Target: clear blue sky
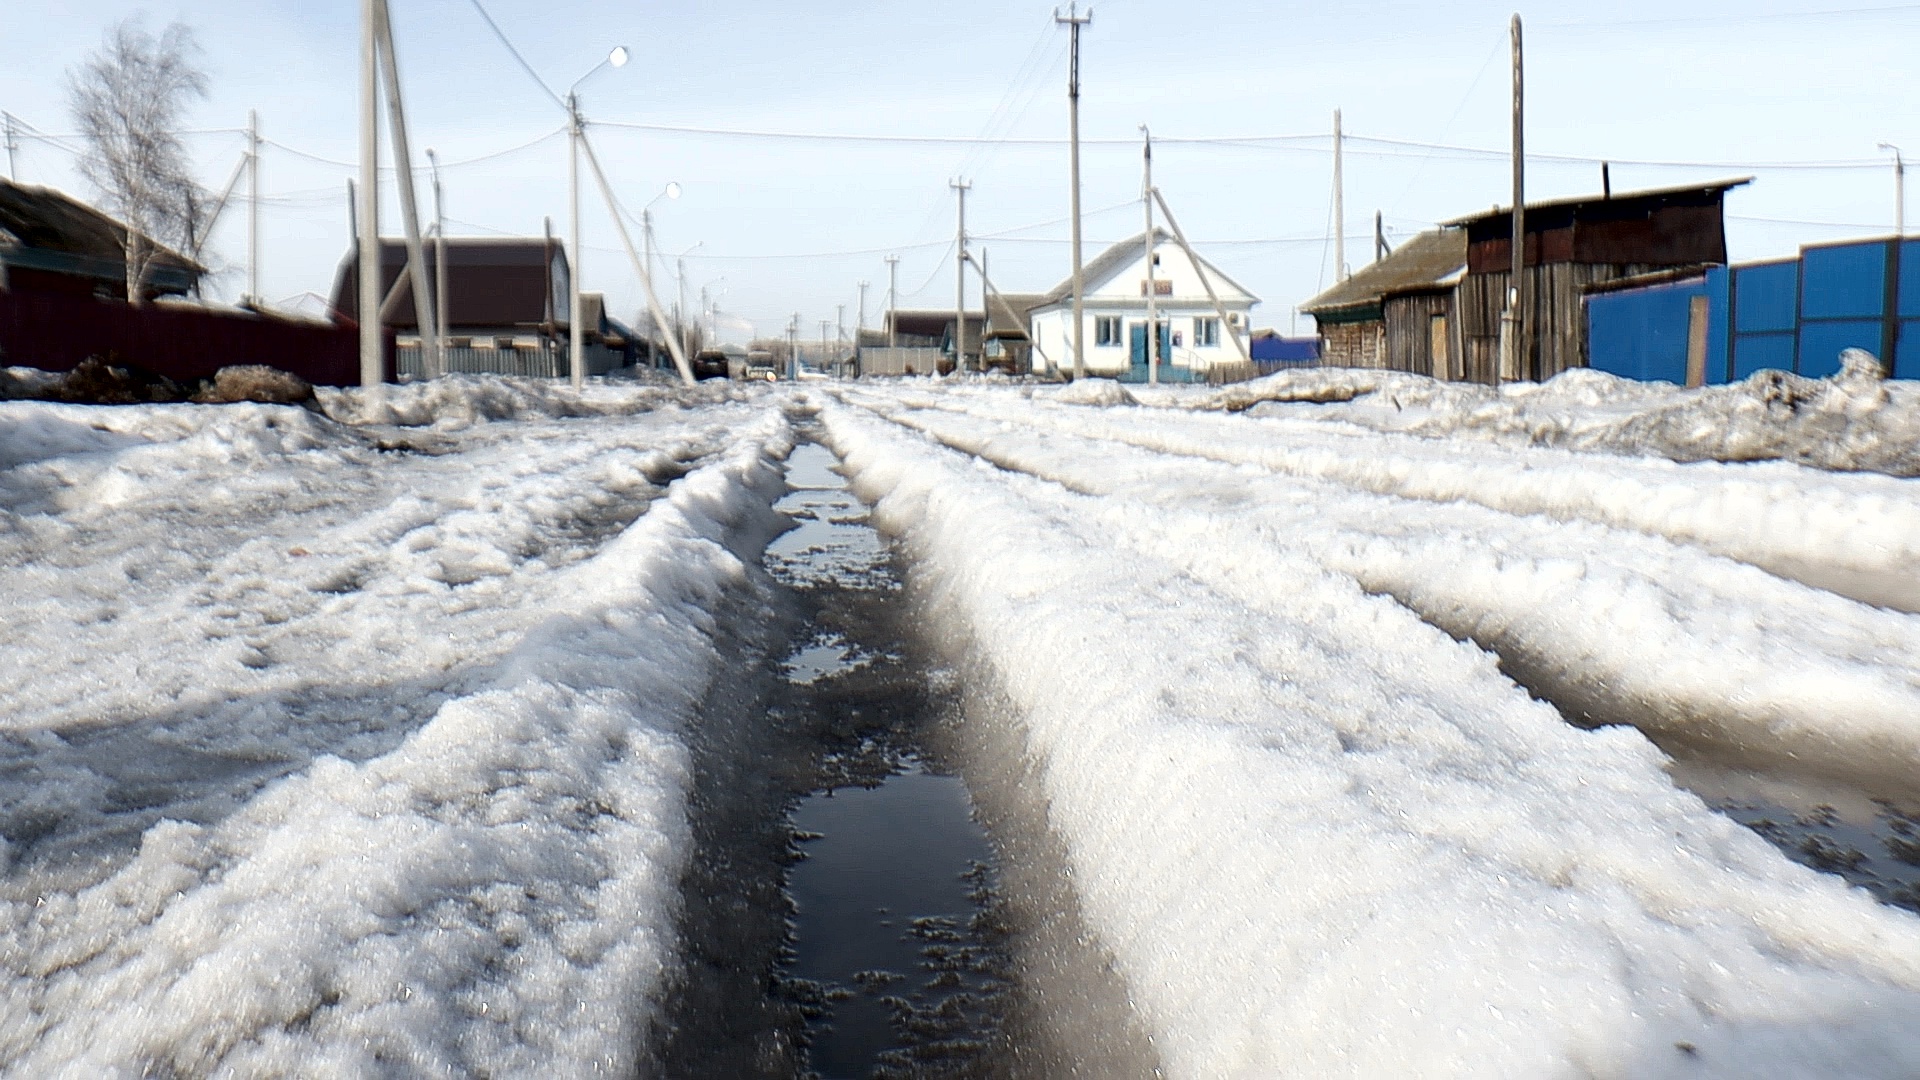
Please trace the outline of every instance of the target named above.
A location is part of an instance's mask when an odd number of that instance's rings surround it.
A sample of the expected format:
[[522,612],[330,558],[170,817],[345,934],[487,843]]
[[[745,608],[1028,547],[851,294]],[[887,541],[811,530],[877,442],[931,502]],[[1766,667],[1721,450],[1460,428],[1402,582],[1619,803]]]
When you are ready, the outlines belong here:
[[[1759,181],[1730,198],[1729,238],[1736,260],[1791,254],[1799,243],[1891,231],[1893,180],[1877,142],[1920,148],[1920,4],[1622,2],[1608,5],[1539,4],[1519,9],[1527,23],[1529,152],[1612,160],[1615,190],[1754,173]],[[761,131],[1064,139],[1065,37],[1045,3],[752,4],[483,0],[546,81],[562,90],[617,43],[632,48],[636,62],[597,74],[580,89],[590,119]],[[624,202],[636,208],[673,179],[685,194],[654,209],[663,250],[701,244],[686,261],[691,289],[725,290],[719,306],[774,334],[796,310],[809,336],[843,304],[851,327],[860,279],[870,281],[869,318],[884,302],[887,251],[899,253],[902,307],[952,304],[953,175],[972,180],[968,219],[1001,289],[1039,292],[1066,275],[1066,153],[1063,145],[868,144],[657,133],[602,127],[592,134]],[[1350,135],[1499,149],[1507,144],[1506,5],[1482,3],[1150,3],[1101,2],[1083,40],[1083,127],[1084,153],[1087,254],[1140,228],[1138,124],[1148,122],[1159,138],[1325,133],[1338,106]],[[229,2],[146,5],[109,0],[57,10],[16,2],[6,19],[0,107],[51,134],[69,133],[64,78],[119,17],[144,11],[154,29],[177,17],[200,34],[213,89],[194,121],[205,128],[240,128],[255,107],[266,135],[286,147],[346,163],[356,154],[357,3]],[[1255,323],[1288,329],[1291,309],[1331,279],[1329,140],[1159,146],[1155,177],[1202,251],[1261,296]],[[433,145],[448,163],[507,149],[559,130],[563,115],[506,53],[467,0],[392,0],[415,150]],[[1351,141],[1346,159],[1348,262],[1367,262],[1376,208],[1394,237],[1505,200],[1509,178],[1503,159]],[[325,293],[347,241],[344,182],[352,167],[304,158],[273,145],[264,161],[264,294]],[[557,135],[528,149],[444,172],[450,232],[566,230],[565,139]],[[605,211],[587,190],[585,285],[610,292],[617,315],[636,311],[640,294]],[[19,155],[20,178],[86,193],[61,145],[28,139]],[[1528,194],[1548,198],[1598,190],[1596,163],[1535,161]],[[222,296],[244,289],[244,216],[232,210],[214,239]],[[222,184],[243,147],[238,134],[212,133],[189,141],[205,184]],[[1862,162],[1839,169],[1747,168],[1752,162]],[[391,197],[382,222],[398,229]]]

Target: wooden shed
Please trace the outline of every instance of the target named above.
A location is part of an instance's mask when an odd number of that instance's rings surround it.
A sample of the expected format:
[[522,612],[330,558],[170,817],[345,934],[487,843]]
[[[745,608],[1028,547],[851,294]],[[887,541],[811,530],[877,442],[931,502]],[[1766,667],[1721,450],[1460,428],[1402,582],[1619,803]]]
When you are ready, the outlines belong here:
[[[1673,268],[1724,265],[1727,259],[1723,213],[1724,193],[1751,181],[1751,177],[1710,183],[1527,204],[1525,218],[1524,256],[1526,272],[1527,339],[1521,352],[1520,370],[1502,372],[1503,379],[1543,380],[1588,362],[1583,295],[1591,285]],[[1489,382],[1496,361],[1501,320],[1511,276],[1512,209],[1497,207],[1443,224],[1465,232],[1467,248],[1466,273],[1454,293],[1453,307],[1463,364],[1456,377]]]
[[1303,304],[1300,310],[1315,317],[1322,341],[1320,363],[1326,366],[1385,368],[1449,378],[1459,377],[1453,358],[1460,355],[1453,311],[1455,288],[1467,265],[1467,234],[1461,229],[1445,228],[1421,233],[1403,242],[1398,249]]

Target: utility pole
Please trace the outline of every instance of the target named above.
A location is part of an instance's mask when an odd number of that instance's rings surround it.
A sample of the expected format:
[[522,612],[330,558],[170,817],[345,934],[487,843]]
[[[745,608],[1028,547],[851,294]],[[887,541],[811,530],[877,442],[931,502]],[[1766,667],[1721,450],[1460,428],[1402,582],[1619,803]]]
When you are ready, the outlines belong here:
[[4,120],[4,131],[6,148],[8,156],[8,175],[10,180],[17,183],[18,179],[17,162],[16,157],[18,145],[16,133],[15,121],[10,113],[0,113],[0,120]]
[[798,339],[799,325],[801,316],[799,312],[794,312],[789,328],[789,380],[797,382],[799,369],[799,352]]
[[900,258],[896,255],[888,255],[885,260],[889,266],[888,311],[887,321],[888,329],[888,348],[897,348],[897,268]]
[[441,358],[442,374],[447,373],[446,356],[450,321],[449,308],[449,289],[441,182],[437,157],[433,149],[429,147],[425,152],[431,166],[435,214],[434,230],[436,243],[435,306],[436,324],[434,330],[437,349]]
[[249,216],[248,227],[248,299],[256,307],[260,306],[259,266],[260,262],[259,233],[260,181],[259,173],[260,145],[257,112],[250,109],[248,116],[248,133]]
[[1334,213],[1336,262],[1336,282],[1348,279],[1345,242],[1344,219],[1343,139],[1341,110],[1335,109],[1333,120]]
[[844,312],[845,304],[836,304],[836,335],[834,353],[834,363],[837,368],[842,362],[842,354],[841,350],[845,341]]
[[1091,6],[1084,16],[1077,13],[1077,2],[1070,3],[1067,15],[1063,17],[1055,10],[1055,24],[1068,26],[1070,37],[1070,63],[1068,93],[1070,109],[1070,159],[1072,262],[1072,298],[1074,377],[1078,379],[1086,377],[1084,342],[1085,332],[1083,312],[1084,288],[1082,249],[1081,199],[1078,108],[1080,92],[1079,75],[1079,44],[1081,27],[1090,23],[1093,16]]
[[1374,261],[1378,262],[1384,259],[1389,253],[1384,233],[1383,216],[1382,211],[1376,210],[1374,225],[1374,236],[1375,242]]
[[958,212],[957,225],[956,298],[954,339],[955,353],[955,373],[965,372],[965,275],[967,260],[967,247],[965,225],[965,197],[972,184],[964,180],[950,181],[950,187],[956,192]]
[[1894,159],[1896,237],[1904,237],[1905,228],[1904,199],[1904,161],[1900,148],[1890,143],[1880,143],[1877,149],[1893,152]]
[[413,297],[419,348],[426,374],[432,377],[442,373],[437,347],[432,338],[435,322],[432,295],[429,291],[397,61],[389,7],[386,0],[377,0],[382,67],[389,115],[389,132],[394,148],[396,181],[402,212],[408,272]]
[[1143,123],[1139,126],[1143,137],[1143,179],[1142,198],[1145,214],[1144,246],[1146,255],[1146,302],[1147,316],[1144,346],[1148,363],[1148,383],[1157,386],[1160,362],[1157,305],[1157,280],[1154,235],[1151,135],[1147,125]]
[[571,384],[576,390],[584,386],[584,328],[581,317],[583,255],[580,236],[579,189],[578,167],[583,124],[576,93],[570,91],[566,100],[569,122],[569,209],[570,213],[569,254],[571,260],[569,279],[570,290],[569,325],[569,375]]
[[866,300],[870,282],[863,280],[857,283],[859,296],[857,313],[856,338],[859,332],[866,329],[865,321],[866,317]]
[[361,0],[360,145],[360,168],[357,259],[358,279],[357,317],[359,322],[361,383],[367,388],[384,382],[383,337],[380,317],[382,273],[378,234],[378,207],[377,30],[377,0]]
[[821,335],[821,351],[819,360],[823,368],[831,368],[830,358],[831,354],[828,343],[828,330],[832,322],[826,319],[820,319]]
[[1512,177],[1513,195],[1510,249],[1510,285],[1507,298],[1507,314],[1503,321],[1503,346],[1490,384],[1497,388],[1505,377],[1523,378],[1522,368],[1528,358],[1525,275],[1524,134],[1524,78],[1521,17],[1515,12],[1511,20],[1512,76]]

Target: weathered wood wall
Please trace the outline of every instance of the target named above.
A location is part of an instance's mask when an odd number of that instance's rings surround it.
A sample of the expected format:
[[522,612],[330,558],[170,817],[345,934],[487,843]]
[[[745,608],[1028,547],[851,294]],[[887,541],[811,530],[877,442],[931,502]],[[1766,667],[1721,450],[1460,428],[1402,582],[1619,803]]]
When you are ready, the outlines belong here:
[[1380,319],[1326,324],[1320,327],[1323,343],[1321,365],[1332,367],[1378,368],[1384,366],[1386,327]]

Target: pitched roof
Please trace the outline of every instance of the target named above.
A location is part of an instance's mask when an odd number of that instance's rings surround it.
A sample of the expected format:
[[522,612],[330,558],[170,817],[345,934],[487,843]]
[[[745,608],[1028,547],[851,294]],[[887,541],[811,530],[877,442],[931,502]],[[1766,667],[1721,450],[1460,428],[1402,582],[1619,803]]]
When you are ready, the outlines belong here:
[[[124,281],[127,226],[94,207],[53,188],[0,180],[0,247],[13,248],[17,254],[51,253],[60,257],[45,264],[45,269]],[[150,285],[163,292],[186,291],[205,268],[197,262],[147,238],[156,251]]]
[[[563,268],[568,264],[564,244],[541,236],[525,237],[448,237],[445,243],[448,272],[449,324],[456,329],[475,327],[529,327],[567,324],[563,295],[557,312],[549,302],[548,290],[565,279],[548,277],[549,259],[557,259]],[[416,326],[410,279],[405,273],[406,255],[405,240],[385,236],[380,240],[381,290],[383,297],[397,285],[396,305],[389,309],[388,326],[410,330]],[[337,271],[331,301],[333,309],[350,320],[358,317],[358,249],[350,246]],[[436,283],[437,257],[435,241],[423,240],[428,282]]]
[[[1087,292],[1093,291],[1103,282],[1136,260],[1144,260],[1146,256],[1145,230],[1112,245],[1082,267],[1083,289]],[[1210,262],[1197,256],[1203,271],[1257,303],[1257,297]],[[1068,277],[1043,296],[1033,307],[1050,306],[1072,296],[1072,276]],[[1154,248],[1158,248],[1175,239],[1167,230],[1156,227],[1154,231]]]
[[1299,310],[1311,314],[1380,303],[1389,294],[1438,286],[1466,267],[1468,251],[1467,233],[1460,228],[1442,228],[1421,233],[1405,241],[1387,257],[1360,269],[1350,278],[1337,284],[1302,304]]

